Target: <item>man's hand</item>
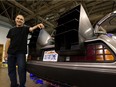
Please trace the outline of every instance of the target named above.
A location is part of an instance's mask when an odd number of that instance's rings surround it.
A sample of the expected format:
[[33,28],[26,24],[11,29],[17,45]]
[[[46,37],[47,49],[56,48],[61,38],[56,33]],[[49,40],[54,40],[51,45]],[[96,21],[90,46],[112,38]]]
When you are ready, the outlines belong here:
[[5,53],[3,58],[5,59],[3,60],[7,60],[8,56],[8,55],[9,54]]
[[5,45],[4,58],[4,60],[7,60],[8,56],[8,53],[7,52],[10,45],[11,39],[9,38],[8,37]]
[[38,28],[43,29],[44,27],[45,26],[41,23],[36,25],[37,27]]

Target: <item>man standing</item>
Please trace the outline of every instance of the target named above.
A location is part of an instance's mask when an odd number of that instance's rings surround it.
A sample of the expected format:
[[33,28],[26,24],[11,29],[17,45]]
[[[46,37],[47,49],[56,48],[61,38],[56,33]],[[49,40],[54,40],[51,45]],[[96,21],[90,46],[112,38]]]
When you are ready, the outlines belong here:
[[[7,35],[7,40],[5,46],[5,55],[4,57],[5,59],[8,58],[7,61],[8,59],[8,74],[10,78],[11,83],[11,87],[25,87],[26,77],[26,55],[25,55],[27,52],[27,41],[28,33],[33,31],[34,30],[38,28],[40,29],[44,28],[44,25],[42,23],[38,24],[33,27],[29,27],[24,25],[25,20],[23,15],[17,15],[15,19],[16,26],[9,30],[8,34]],[[18,71],[20,86],[17,84],[16,65],[16,63],[18,66]]]

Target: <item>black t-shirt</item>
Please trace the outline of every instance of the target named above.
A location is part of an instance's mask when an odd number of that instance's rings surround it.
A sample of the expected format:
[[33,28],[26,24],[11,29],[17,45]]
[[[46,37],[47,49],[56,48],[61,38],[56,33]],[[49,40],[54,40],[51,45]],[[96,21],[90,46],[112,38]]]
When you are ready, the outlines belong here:
[[8,50],[8,54],[15,54],[17,52],[21,53],[25,53],[26,55],[27,51],[27,39],[29,31],[29,27],[28,26],[24,26],[22,27],[15,27],[9,30],[8,35],[7,33],[7,38],[10,38],[11,40],[10,45]]

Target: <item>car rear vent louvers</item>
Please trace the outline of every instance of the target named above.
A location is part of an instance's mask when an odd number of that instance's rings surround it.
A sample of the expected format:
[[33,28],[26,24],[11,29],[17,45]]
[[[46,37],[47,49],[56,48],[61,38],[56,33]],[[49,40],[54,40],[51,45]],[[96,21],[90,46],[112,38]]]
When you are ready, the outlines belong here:
[[[78,53],[73,50],[80,49],[78,48],[79,40],[79,36],[78,34],[79,30],[79,26],[80,10],[80,6],[78,6],[76,7],[60,16],[58,20],[57,19],[58,25],[56,28],[55,43],[55,50],[61,55],[65,54],[65,52],[67,56],[67,51],[68,53],[70,55],[74,55],[72,54]],[[70,51],[70,54],[68,51],[71,50],[73,51]],[[75,48],[76,46],[76,49]]]

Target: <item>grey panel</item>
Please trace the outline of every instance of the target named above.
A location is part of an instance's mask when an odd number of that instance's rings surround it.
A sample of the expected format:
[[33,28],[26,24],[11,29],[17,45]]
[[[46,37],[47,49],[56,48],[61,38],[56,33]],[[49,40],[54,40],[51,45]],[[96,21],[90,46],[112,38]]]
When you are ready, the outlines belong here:
[[44,46],[48,44],[49,42],[49,40],[51,37],[48,32],[47,32],[43,29],[41,29],[39,35],[37,39],[37,44],[41,44],[39,45]]
[[87,15],[82,5],[81,4],[80,13],[80,17],[79,21],[80,19],[79,26],[79,38],[80,42],[82,42],[82,38],[89,39],[93,37],[93,28]]

